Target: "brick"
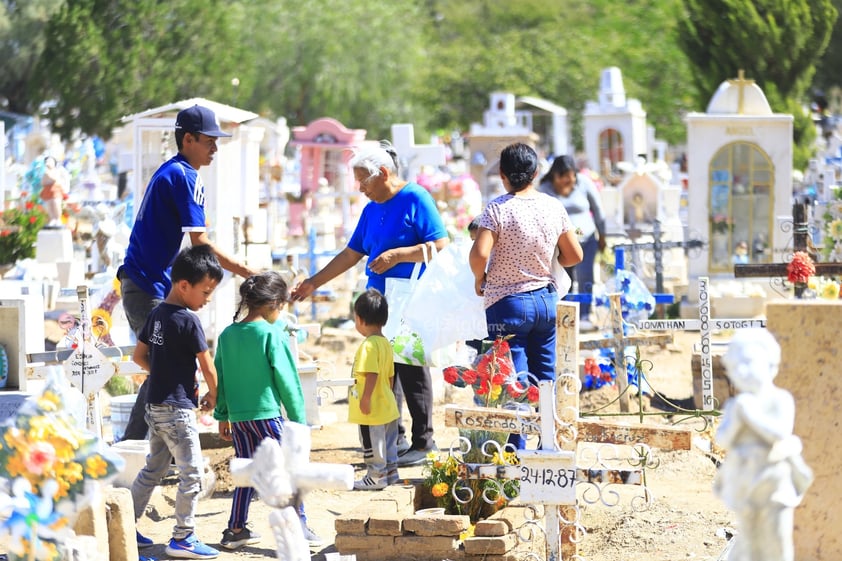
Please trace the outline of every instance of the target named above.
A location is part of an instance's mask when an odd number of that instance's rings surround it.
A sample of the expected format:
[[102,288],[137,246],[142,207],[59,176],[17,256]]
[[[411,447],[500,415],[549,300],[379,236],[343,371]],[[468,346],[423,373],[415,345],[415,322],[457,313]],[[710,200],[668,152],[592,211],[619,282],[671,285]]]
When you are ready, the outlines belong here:
[[522,526],[525,522],[534,518],[534,514],[528,511],[531,507],[523,506],[506,506],[490,516],[487,520],[503,521],[508,527],[508,531],[513,531]]
[[390,536],[365,536],[337,535],[334,544],[336,549],[342,554],[347,554],[364,552],[370,550],[376,550],[395,555],[395,538]]
[[458,515],[434,515],[432,516],[413,516],[407,517],[404,521],[404,530],[408,532],[412,532],[419,536],[457,536],[469,528],[470,520],[468,516]]
[[[421,558],[422,555],[432,553],[443,553],[450,558],[450,553],[460,549],[460,542],[457,538],[445,536],[423,536],[404,535],[395,538],[395,548],[400,554],[402,559],[407,558],[408,560],[414,551],[416,557]],[[428,555],[424,558],[429,559],[432,557]]]
[[391,515],[373,515],[369,518],[367,533],[369,535],[375,535],[398,536],[402,534],[402,524],[404,517],[398,513]]
[[369,500],[357,505],[351,510],[339,516],[335,519],[334,528],[337,534],[350,534],[361,535],[365,534],[367,525],[372,514],[381,516],[397,514],[397,503],[393,500],[387,500],[374,502]]
[[378,493],[371,500],[372,503],[387,500],[394,501],[396,505],[396,511],[405,515],[412,514],[415,510],[416,495],[417,493],[414,485],[390,485]]
[[517,537],[513,534],[509,534],[499,537],[472,537],[463,541],[466,554],[473,555],[501,555],[510,551],[517,543]]
[[108,486],[105,491],[106,513],[110,561],[135,561],[138,557],[137,543],[135,534],[136,524],[134,517],[133,500],[129,489]]
[[478,537],[497,537],[505,535],[510,531],[509,524],[502,520],[481,520],[476,523],[474,533]]

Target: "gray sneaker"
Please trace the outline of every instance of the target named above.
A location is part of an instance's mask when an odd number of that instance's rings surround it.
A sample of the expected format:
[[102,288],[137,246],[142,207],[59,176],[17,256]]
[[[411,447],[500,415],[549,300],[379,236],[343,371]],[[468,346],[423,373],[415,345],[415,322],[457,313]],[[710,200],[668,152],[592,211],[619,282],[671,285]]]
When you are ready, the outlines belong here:
[[404,434],[398,437],[397,446],[398,454],[404,453],[410,449],[411,445],[406,438]]
[[402,455],[399,456],[397,464],[400,467],[414,466],[423,464],[427,459],[428,454],[437,450],[436,448],[422,450],[418,449],[411,449]]

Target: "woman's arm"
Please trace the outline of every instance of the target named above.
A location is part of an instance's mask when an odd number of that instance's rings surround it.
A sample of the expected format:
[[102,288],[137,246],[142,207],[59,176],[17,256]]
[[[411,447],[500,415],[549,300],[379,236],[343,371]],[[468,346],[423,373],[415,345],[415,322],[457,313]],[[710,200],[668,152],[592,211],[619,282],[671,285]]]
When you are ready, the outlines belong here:
[[481,296],[483,295],[487,264],[492,250],[497,238],[495,232],[482,227],[477,230],[477,234],[469,254],[469,263],[473,274],[475,278],[475,290],[477,295]]
[[[372,260],[369,265],[369,269],[376,274],[381,274],[399,263],[408,262],[415,263],[429,261],[432,255],[431,246],[435,246],[436,251],[441,251],[449,242],[449,238],[441,238],[434,241],[430,241],[417,244],[410,246],[390,249],[385,251]],[[426,247],[426,258],[425,255],[425,245]]]
[[557,244],[559,251],[558,261],[561,266],[566,267],[574,266],[581,262],[583,258],[583,250],[576,235],[575,230],[571,229],[563,233],[559,238]]

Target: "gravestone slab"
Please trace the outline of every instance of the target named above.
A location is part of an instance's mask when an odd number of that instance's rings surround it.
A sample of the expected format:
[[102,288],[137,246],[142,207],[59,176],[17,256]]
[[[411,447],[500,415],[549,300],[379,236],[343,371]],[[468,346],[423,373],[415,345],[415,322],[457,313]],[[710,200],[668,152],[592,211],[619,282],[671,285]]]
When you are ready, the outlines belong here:
[[838,532],[842,524],[842,509],[838,509],[838,498],[842,493],[842,472],[838,469],[842,461],[842,439],[838,426],[839,394],[842,390],[842,381],[839,377],[839,334],[842,330],[842,301],[816,300],[783,300],[766,303],[767,329],[774,335],[781,347],[781,363],[775,383],[793,394],[796,405],[796,415],[794,433],[802,439],[804,460],[814,471],[815,479],[795,513],[794,538],[795,558],[801,561],[814,561],[842,558],[842,535]]

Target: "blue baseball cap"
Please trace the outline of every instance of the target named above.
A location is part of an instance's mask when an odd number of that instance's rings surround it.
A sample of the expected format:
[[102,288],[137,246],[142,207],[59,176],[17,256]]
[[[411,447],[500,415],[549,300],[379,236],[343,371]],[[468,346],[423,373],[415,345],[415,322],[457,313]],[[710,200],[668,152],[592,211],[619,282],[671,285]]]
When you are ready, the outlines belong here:
[[231,137],[232,135],[224,132],[220,129],[218,120],[213,111],[198,104],[178,112],[175,125],[175,130],[183,130],[187,132],[203,134],[212,137]]

